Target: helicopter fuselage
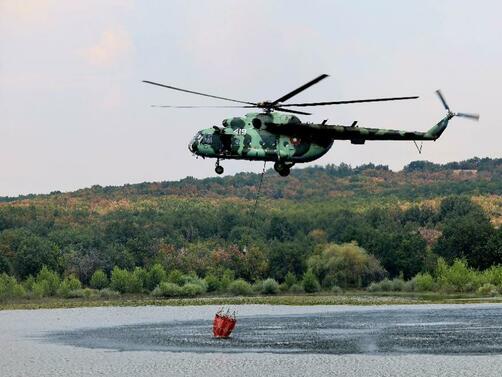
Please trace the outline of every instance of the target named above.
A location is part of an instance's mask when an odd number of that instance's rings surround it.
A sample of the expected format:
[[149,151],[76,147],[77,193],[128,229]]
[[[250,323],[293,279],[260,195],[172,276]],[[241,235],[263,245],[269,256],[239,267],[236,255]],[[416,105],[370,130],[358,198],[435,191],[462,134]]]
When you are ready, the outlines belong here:
[[317,159],[326,153],[331,147],[333,143],[333,139],[314,134],[309,134],[293,131],[301,121],[294,115],[276,113],[249,113],[242,117],[229,118],[223,121],[223,127],[214,127],[201,130],[194,137],[189,145],[190,151],[199,156],[204,157],[223,159],[236,159],[270,161],[280,161],[286,163],[309,162]]

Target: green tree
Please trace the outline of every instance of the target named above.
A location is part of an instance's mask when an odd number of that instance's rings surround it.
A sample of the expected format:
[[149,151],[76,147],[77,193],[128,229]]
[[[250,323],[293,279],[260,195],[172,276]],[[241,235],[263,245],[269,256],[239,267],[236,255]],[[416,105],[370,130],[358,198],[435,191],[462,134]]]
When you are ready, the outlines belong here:
[[359,288],[368,285],[371,281],[380,280],[384,277],[385,271],[377,259],[373,256],[369,254],[365,250],[354,243],[339,244],[327,244],[320,254],[309,257],[308,264],[310,270],[315,273],[325,287],[329,288],[335,285],[346,288],[351,287]]
[[108,287],[109,283],[108,277],[107,277],[106,273],[102,270],[96,270],[91,277],[90,282],[90,286],[95,289],[99,289],[100,290]]
[[149,269],[147,274],[145,287],[150,291],[153,291],[161,282],[166,281],[167,277],[167,274],[165,270],[161,264],[157,263],[156,263]]
[[312,270],[308,270],[303,276],[302,285],[303,283],[303,288],[306,293],[314,293],[319,291],[320,289],[320,285],[318,280],[315,274]]

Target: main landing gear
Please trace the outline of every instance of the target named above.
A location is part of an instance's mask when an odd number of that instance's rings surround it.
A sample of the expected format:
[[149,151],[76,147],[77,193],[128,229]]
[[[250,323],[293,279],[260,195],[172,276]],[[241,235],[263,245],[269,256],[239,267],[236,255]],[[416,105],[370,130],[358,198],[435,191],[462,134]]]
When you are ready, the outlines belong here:
[[220,175],[224,172],[224,168],[219,164],[219,159],[217,159],[216,163],[215,172],[219,175]]
[[288,176],[290,174],[290,170],[294,163],[287,163],[279,161],[278,161],[274,163],[274,168],[279,174],[280,175],[284,177]]

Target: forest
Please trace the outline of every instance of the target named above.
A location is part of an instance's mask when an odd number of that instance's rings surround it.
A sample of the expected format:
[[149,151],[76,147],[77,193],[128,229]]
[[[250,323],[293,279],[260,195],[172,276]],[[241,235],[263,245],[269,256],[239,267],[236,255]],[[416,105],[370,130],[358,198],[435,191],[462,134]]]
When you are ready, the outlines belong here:
[[412,162],[397,173],[385,166],[369,164],[353,168],[346,164],[292,169],[291,177],[283,178],[269,170],[265,175],[260,200],[256,201],[259,174],[243,173],[231,176],[197,180],[189,177],[176,182],[143,183],[113,187],[95,186],[73,192],[0,198],[0,300],[11,297],[82,296],[99,293],[106,296],[124,293],[147,293],[161,297],[182,297],[214,292],[236,295],[258,293],[336,291],[340,289],[395,290],[434,290],[499,292],[502,285],[502,202],[502,159],[474,159],[441,165],[423,161]]

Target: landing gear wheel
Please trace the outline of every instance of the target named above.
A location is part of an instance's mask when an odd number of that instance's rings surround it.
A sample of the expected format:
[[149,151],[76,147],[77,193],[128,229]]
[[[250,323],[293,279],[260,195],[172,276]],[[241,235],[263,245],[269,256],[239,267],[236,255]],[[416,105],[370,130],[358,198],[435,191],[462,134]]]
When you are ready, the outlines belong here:
[[284,177],[289,175],[290,173],[290,169],[293,164],[286,164],[283,162],[277,161],[279,162],[275,162],[274,167],[274,168],[279,174],[280,175]]
[[279,175],[283,177],[285,177],[289,175],[290,173],[290,168],[288,167],[283,168],[280,172],[279,170]]
[[220,175],[224,172],[224,168],[218,163],[220,163],[219,158],[218,158],[216,162],[215,172],[219,175]]

